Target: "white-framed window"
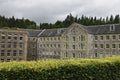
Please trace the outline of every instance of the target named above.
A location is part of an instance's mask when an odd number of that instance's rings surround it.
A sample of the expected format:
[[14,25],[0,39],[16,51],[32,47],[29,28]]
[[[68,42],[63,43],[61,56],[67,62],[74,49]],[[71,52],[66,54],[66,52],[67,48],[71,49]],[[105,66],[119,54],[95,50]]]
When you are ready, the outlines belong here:
[[112,48],[116,48],[116,44],[112,44]]
[[93,37],[96,39],[94,40],[98,40],[98,36]]
[[110,48],[110,45],[108,44],[106,44],[106,48]]
[[113,34],[112,39],[115,40],[116,38],[115,34],[114,36]]
[[100,44],[100,48],[104,48],[104,45],[102,44]]
[[100,36],[100,40],[103,40],[105,38],[102,36]]
[[108,34],[106,37],[106,40],[109,40],[110,38],[110,36]]
[[98,44],[95,44],[95,48],[98,48]]

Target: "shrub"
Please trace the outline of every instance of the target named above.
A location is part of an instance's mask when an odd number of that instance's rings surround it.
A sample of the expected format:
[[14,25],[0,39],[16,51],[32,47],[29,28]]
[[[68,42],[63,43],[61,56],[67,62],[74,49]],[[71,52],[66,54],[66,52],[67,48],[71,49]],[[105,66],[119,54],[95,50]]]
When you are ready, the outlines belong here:
[[73,60],[58,60],[42,61],[38,61],[24,62],[26,61],[20,62],[8,62],[0,63],[0,80],[120,80],[120,57],[111,57],[113,58],[97,59],[91,59]]

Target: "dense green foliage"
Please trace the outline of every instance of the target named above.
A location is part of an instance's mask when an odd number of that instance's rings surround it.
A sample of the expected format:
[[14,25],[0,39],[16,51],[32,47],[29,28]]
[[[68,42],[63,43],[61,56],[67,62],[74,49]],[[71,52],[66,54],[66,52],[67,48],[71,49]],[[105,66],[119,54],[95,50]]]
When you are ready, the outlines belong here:
[[114,58],[97,59],[92,59],[70,60],[58,60],[42,61],[24,62],[14,62],[4,63],[0,63],[0,80],[120,80],[120,57],[112,57]]
[[94,17],[89,17],[82,15],[79,19],[76,15],[76,17],[72,16],[72,14],[68,15],[65,19],[66,20],[60,21],[59,20],[54,23],[56,24],[49,23],[51,24],[47,23],[40,23],[40,29],[44,29],[59,28],[66,28],[70,26],[68,25],[70,25],[74,22],[76,22],[80,24],[88,26],[91,25],[98,25],[111,24],[115,24],[120,23],[120,16],[118,15],[113,16],[112,14],[109,18],[108,16],[105,18],[101,18],[103,17],[97,18],[96,16]]
[[20,19],[14,18],[14,16],[9,18],[3,17],[5,16],[0,16],[0,28],[6,28],[4,29],[11,28],[17,28],[32,29],[45,29],[60,28],[66,28],[68,27],[74,22],[84,25],[88,26],[91,25],[98,25],[111,24],[115,24],[120,23],[120,16],[118,14],[114,16],[112,15],[108,17],[108,16],[105,18],[101,17],[99,18],[95,16],[96,17],[89,17],[82,15],[81,17],[75,16],[77,17],[72,16],[72,14],[70,14],[65,18],[66,19],[62,21],[58,20],[54,23],[40,23],[39,27],[37,24],[38,23],[33,22],[35,21],[31,21],[28,19],[23,19],[25,18]]
[[22,28],[27,29],[25,28],[31,29],[35,29],[36,27],[36,23],[33,21],[28,20],[30,19],[23,19],[25,18],[21,19],[15,19],[14,16],[9,18],[3,17],[5,16],[0,16],[0,28]]

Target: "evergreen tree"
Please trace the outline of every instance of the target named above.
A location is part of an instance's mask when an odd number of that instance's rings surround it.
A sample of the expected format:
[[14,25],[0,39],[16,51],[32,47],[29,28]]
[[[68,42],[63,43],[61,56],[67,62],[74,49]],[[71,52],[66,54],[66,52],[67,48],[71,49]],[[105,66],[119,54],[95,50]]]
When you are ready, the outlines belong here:
[[116,15],[114,21],[114,23],[120,23],[120,19],[119,15]]
[[114,23],[114,18],[112,14],[110,17],[109,23],[112,24]]

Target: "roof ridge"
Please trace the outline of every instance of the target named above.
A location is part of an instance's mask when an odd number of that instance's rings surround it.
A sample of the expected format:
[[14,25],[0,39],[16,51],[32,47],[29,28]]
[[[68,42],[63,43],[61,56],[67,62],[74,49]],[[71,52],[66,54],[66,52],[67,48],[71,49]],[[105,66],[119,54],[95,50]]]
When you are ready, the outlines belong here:
[[85,26],[88,27],[98,27],[105,26],[116,25],[120,25],[120,23],[118,24],[111,24],[99,25],[95,25]]

